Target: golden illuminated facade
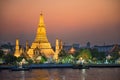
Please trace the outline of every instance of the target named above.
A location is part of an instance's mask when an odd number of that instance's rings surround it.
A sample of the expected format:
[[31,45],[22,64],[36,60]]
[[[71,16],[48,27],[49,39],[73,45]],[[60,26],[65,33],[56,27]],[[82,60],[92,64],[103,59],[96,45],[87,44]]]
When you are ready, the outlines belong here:
[[61,39],[60,42],[57,38],[56,41],[55,49],[54,58],[53,56],[54,60],[56,60],[57,61],[59,57],[58,56],[60,52],[63,48],[63,45]]
[[60,47],[59,49],[60,45],[59,47],[59,41],[60,40],[56,39],[56,43],[54,56],[54,58],[53,56],[54,60],[58,60],[58,55],[60,51]]
[[29,57],[33,58],[35,54],[35,50],[37,47],[41,55],[42,54],[46,56],[46,57],[50,57],[54,55],[54,52],[52,48],[51,49],[51,44],[49,42],[47,38],[45,25],[44,22],[44,18],[42,12],[40,15],[40,19],[39,24],[37,30],[36,37],[30,48],[28,49],[27,53],[29,56]]
[[19,47],[19,39],[16,39],[16,43],[14,56],[19,57],[21,55]]

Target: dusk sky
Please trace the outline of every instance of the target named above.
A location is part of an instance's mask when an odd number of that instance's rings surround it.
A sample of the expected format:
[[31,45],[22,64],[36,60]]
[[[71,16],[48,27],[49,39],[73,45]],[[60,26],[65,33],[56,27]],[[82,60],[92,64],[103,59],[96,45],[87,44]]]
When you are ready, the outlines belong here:
[[0,42],[10,42],[15,43],[16,38],[20,38],[20,44],[24,44],[27,39],[30,43],[33,42],[36,34],[36,30],[38,26],[40,13],[42,11],[44,15],[44,18],[46,26],[48,40],[54,45],[55,44],[55,40],[56,38],[60,39],[67,44],[80,43],[78,44],[85,45],[88,41],[92,43],[90,44],[103,45],[104,43],[109,44],[116,44],[116,43],[120,44],[120,0],[0,0]]

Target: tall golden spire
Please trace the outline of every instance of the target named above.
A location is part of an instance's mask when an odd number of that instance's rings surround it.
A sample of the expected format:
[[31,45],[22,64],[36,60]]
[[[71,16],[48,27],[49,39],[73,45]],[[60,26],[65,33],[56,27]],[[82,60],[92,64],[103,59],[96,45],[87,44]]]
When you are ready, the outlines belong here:
[[54,52],[59,53],[59,49],[60,51],[59,46],[59,41],[60,40],[56,39],[56,45],[55,49],[56,51]]
[[19,49],[19,39],[16,39],[16,43],[14,56],[19,57],[21,55]]
[[36,39],[35,37],[35,42],[40,42],[38,43],[44,42],[48,42],[48,40],[46,35],[46,31],[45,27],[43,14],[41,12],[40,16],[40,19],[39,24],[37,30]]
[[49,42],[47,38],[45,25],[44,22],[44,18],[42,13],[41,12],[40,16],[39,20],[40,19],[37,30],[36,36],[34,41],[29,49],[27,53],[29,56],[29,57],[34,58],[35,54],[34,50],[38,47],[40,51],[40,53],[45,55],[46,57],[50,57],[54,55],[54,52],[52,48],[50,43]]
[[60,50],[59,47],[59,41],[60,40],[56,39],[56,43],[54,57],[53,55],[54,60],[58,61],[56,60],[58,60],[58,55]]

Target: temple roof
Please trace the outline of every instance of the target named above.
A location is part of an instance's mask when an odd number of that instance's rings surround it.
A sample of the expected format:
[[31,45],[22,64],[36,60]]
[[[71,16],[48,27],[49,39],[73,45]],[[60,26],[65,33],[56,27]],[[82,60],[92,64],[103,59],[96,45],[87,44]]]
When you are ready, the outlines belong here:
[[110,51],[110,53],[118,51],[120,51],[119,45],[117,44],[116,43]]

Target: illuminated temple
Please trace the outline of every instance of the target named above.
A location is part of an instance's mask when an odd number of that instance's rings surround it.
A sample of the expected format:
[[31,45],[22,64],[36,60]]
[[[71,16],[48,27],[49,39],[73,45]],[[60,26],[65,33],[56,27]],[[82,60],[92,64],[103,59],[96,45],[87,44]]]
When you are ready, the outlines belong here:
[[[58,47],[54,52],[53,50],[50,43],[49,43],[46,33],[46,28],[45,27],[43,14],[41,12],[40,17],[40,18],[37,30],[35,39],[34,40],[31,46],[28,48],[28,42],[26,46],[26,50],[25,50],[27,55],[31,58],[33,59],[39,57],[37,56],[43,55],[47,57],[47,58],[51,57],[55,59],[59,59],[57,58],[58,56],[58,54],[60,50]],[[22,53],[19,52],[18,47],[18,42],[16,45],[16,49],[14,55],[17,57],[19,57]],[[57,48],[59,45],[58,44],[58,40],[56,40],[57,46],[56,44]]]
[[51,49],[51,45],[48,40],[46,34],[46,30],[44,22],[43,14],[41,12],[40,17],[40,19],[39,24],[37,30],[36,37],[34,41],[31,46],[32,47],[28,50],[27,54],[32,58],[36,53],[37,54],[37,51],[35,54],[35,51],[34,53],[35,49],[38,49],[40,53],[41,54],[46,55],[44,56],[49,57],[55,54],[54,53],[54,52],[52,48]]
[[17,38],[16,41],[15,51],[14,55],[17,57],[19,57],[21,55],[19,47],[19,40]]

